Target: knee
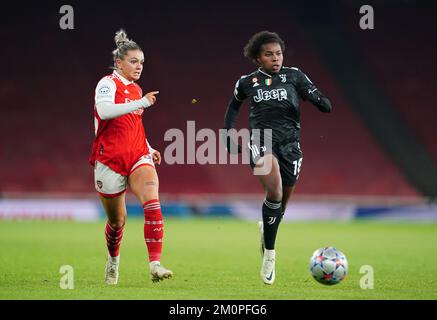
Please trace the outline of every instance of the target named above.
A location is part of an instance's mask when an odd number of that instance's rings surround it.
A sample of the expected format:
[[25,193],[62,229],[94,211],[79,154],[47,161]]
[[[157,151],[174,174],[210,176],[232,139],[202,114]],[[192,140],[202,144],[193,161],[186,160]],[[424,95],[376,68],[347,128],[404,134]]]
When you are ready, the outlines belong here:
[[151,200],[158,199],[159,197],[159,192],[158,183],[155,181],[150,181],[145,183],[145,187],[142,191],[142,192],[138,194],[138,198],[142,204],[146,202]]
[[280,202],[282,201],[283,192],[282,191],[282,187],[280,186],[276,186],[278,187],[275,187],[267,189],[267,191],[266,198],[271,201]]
[[120,218],[108,220],[108,224],[114,229],[117,230],[123,227],[124,227],[125,221],[125,217],[121,217],[123,218]]

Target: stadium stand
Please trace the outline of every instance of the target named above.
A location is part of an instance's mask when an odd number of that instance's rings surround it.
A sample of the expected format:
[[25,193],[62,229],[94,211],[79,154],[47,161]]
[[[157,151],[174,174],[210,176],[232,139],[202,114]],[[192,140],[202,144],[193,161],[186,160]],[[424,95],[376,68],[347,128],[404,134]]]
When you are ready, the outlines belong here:
[[[15,30],[11,34],[7,28],[2,31],[12,60],[5,68],[10,77],[1,79],[0,99],[7,110],[7,117],[1,117],[0,154],[2,160],[0,192],[94,192],[92,167],[88,163],[93,133],[93,90],[100,77],[108,73],[113,45],[113,34],[121,26],[144,48],[146,59],[144,74],[139,83],[145,92],[159,88],[158,104],[144,113],[146,131],[152,145],[164,155],[165,148],[170,142],[163,140],[166,130],[179,127],[185,134],[188,120],[196,120],[196,129],[211,128],[217,132],[222,126],[224,113],[238,77],[255,69],[242,55],[242,48],[253,33],[265,29],[278,32],[286,42],[287,46],[285,65],[300,66],[331,100],[334,108],[332,115],[322,114],[306,102],[302,104],[302,144],[304,159],[298,192],[302,194],[396,195],[407,196],[418,194],[365,128],[350,107],[332,77],[291,13],[291,6],[282,13],[283,19],[271,20],[263,14],[262,4],[255,4],[245,15],[249,20],[242,23],[243,2],[230,10],[230,5],[213,6],[207,15],[201,15],[195,5],[168,9],[165,17],[152,15],[153,3],[148,11],[137,11],[131,16],[101,16],[93,5],[78,18],[78,29],[69,32],[54,28],[58,18],[55,14],[51,20],[39,20],[24,11],[22,16],[36,25],[34,30]],[[164,165],[159,166],[161,193],[262,193],[247,165]],[[431,77],[431,72],[419,72],[426,79],[404,78],[389,72],[401,64],[401,58],[392,59],[390,48],[381,38],[368,53],[369,64],[379,73],[387,91],[395,99],[402,100],[400,109],[409,114],[413,111],[407,107],[417,97],[414,91],[395,89],[413,83],[419,91],[423,87],[419,84]],[[431,90],[414,103],[428,106],[427,111],[419,116],[430,119],[436,113],[431,108]],[[240,115],[238,127],[247,127],[247,105]],[[92,21],[95,26],[94,30],[82,30],[79,23],[84,21]],[[31,36],[42,31],[46,34],[43,41]],[[35,61],[31,68],[25,67],[20,61]],[[387,51],[386,59],[377,59],[380,51]],[[401,91],[404,98],[397,97],[395,93]],[[417,134],[421,135],[420,126],[416,126]],[[415,74],[408,68],[403,72]],[[402,39],[392,38],[400,44]],[[191,104],[193,97],[199,101]],[[223,22],[223,13],[228,18]],[[424,132],[423,138],[430,139]]]
[[435,17],[430,7],[431,3],[423,2],[404,2],[402,6],[398,6],[395,13],[389,3],[378,5],[376,13],[375,29],[368,32],[362,31],[356,21],[354,11],[357,11],[357,5],[349,1],[344,1],[342,17],[345,18],[345,29],[348,33],[350,40],[361,54],[380,87],[382,87],[386,95],[391,101],[402,118],[406,123],[414,136],[425,146],[433,159],[437,164],[437,145],[434,130],[437,113],[433,96],[437,89],[437,83],[434,79],[435,71],[435,58],[437,51],[437,42],[434,36],[437,31],[434,21]]

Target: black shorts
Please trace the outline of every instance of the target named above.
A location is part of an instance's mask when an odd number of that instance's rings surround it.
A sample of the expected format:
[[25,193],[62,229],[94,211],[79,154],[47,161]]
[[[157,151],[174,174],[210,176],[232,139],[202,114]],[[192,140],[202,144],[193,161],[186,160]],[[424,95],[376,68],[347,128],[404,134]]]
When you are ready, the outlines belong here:
[[293,140],[294,141],[286,140],[272,143],[270,147],[270,143],[265,143],[261,133],[261,137],[255,137],[252,134],[248,147],[251,168],[253,171],[257,162],[266,154],[273,154],[278,161],[280,168],[280,172],[282,180],[282,184],[286,186],[295,186],[297,180],[302,166],[303,156],[300,146],[299,141]]

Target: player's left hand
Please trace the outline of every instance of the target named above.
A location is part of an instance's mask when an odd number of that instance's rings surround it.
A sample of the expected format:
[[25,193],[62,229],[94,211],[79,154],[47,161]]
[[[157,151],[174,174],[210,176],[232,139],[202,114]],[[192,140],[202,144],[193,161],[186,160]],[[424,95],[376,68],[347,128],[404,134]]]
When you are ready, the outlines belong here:
[[156,151],[154,151],[152,155],[152,157],[154,164],[156,164],[160,165],[161,161],[161,157],[160,152]]

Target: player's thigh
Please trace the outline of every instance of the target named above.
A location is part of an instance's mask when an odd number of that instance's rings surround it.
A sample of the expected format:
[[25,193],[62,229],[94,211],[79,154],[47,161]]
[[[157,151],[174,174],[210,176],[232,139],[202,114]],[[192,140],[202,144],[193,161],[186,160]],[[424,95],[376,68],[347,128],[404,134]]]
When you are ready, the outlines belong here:
[[127,187],[127,178],[124,176],[114,171],[109,167],[102,163],[98,161],[96,161],[94,169],[94,173],[95,187],[100,196],[107,198],[114,198],[124,193]]
[[105,210],[108,219],[112,226],[118,228],[124,225],[126,218],[127,210],[126,212],[125,193],[123,193],[115,197],[108,198],[100,195],[100,200]]
[[[303,155],[300,149],[300,146],[298,142],[295,142],[284,145],[278,146],[276,152],[278,159],[283,186],[294,187],[296,184],[300,174],[303,162]],[[289,192],[292,190],[288,190]]]
[[114,171],[110,168],[102,163],[96,161],[94,171],[95,187],[99,195],[100,200],[105,210],[105,212],[109,221],[113,227],[119,227],[124,224],[126,215],[125,196],[125,192],[127,185],[127,178],[124,176]]
[[[282,197],[282,181],[279,164],[276,158],[273,154],[267,154],[262,157],[258,159],[253,170],[254,175],[257,177],[266,192],[268,200],[281,201]],[[257,174],[258,166],[262,166],[270,169],[262,173],[263,169],[258,172],[261,174]]]
[[159,181],[158,176],[156,170],[154,166],[145,165],[140,167],[133,171],[128,178],[128,183],[132,191],[142,204],[146,201],[159,198]]
[[260,182],[266,192],[266,195],[269,200],[281,201],[282,197],[282,184],[279,165],[276,156],[273,152],[270,139],[267,144],[264,133],[252,130],[250,141],[248,145],[248,149],[252,171]]

